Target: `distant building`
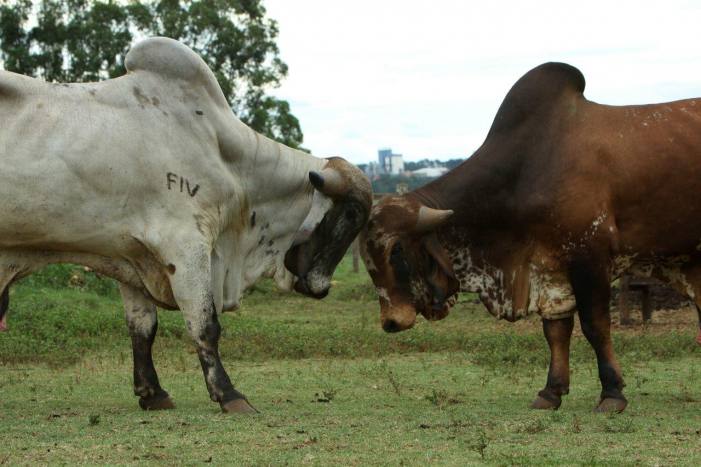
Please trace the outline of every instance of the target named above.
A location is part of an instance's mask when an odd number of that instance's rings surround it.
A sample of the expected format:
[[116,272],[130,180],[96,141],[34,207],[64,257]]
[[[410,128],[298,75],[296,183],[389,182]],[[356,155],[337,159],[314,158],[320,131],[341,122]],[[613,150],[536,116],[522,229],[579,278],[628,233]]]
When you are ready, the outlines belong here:
[[404,165],[403,156],[396,154],[392,154],[390,160],[389,173],[395,175],[401,174],[404,170]]
[[372,161],[367,164],[367,165],[365,169],[365,172],[368,177],[372,179],[378,176],[382,173],[381,168],[381,166],[376,162]]
[[385,149],[380,149],[378,152],[378,159],[380,170],[384,173],[388,173],[387,166],[388,168],[391,164],[392,151],[389,147]]
[[404,172],[404,165],[403,156],[400,154],[394,154],[390,148],[378,150],[378,160],[380,172],[382,174],[388,174],[397,175]]

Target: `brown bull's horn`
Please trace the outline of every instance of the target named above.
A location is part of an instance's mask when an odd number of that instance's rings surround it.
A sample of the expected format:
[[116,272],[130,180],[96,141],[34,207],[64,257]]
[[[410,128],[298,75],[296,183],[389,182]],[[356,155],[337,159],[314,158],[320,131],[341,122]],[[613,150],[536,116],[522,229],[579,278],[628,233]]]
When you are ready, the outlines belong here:
[[430,208],[422,205],[419,210],[417,222],[415,228],[416,231],[425,232],[433,230],[437,228],[449,219],[448,218],[455,212],[452,210],[441,210]]
[[314,171],[310,171],[309,176],[310,181],[314,187],[322,193],[329,196],[343,196],[348,192],[348,188],[347,184],[341,175],[337,170],[330,168],[326,168],[318,172]]

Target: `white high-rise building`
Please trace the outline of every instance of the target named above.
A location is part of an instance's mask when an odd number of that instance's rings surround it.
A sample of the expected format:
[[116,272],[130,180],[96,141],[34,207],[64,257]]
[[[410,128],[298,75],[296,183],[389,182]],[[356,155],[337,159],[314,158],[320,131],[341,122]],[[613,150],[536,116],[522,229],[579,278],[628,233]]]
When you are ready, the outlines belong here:
[[403,156],[399,154],[392,154],[390,161],[390,169],[389,174],[397,175],[404,172],[404,167]]
[[396,175],[404,172],[404,167],[403,156],[400,154],[393,154],[390,148],[378,150],[378,160],[381,173]]

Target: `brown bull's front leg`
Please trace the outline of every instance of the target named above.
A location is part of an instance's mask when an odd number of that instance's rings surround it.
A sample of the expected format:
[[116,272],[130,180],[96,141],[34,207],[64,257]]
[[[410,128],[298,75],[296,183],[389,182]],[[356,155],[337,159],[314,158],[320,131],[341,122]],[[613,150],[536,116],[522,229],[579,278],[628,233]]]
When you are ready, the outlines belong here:
[[609,309],[610,283],[603,261],[597,264],[590,262],[574,263],[570,270],[570,278],[575,295],[582,331],[595,352],[597,359],[599,377],[602,385],[602,390],[599,403],[594,411],[601,412],[621,412],[627,407],[627,401],[622,392],[624,385],[621,369],[614,352],[611,338],[610,325],[611,321]]
[[550,349],[551,355],[549,370],[545,388],[539,392],[531,407],[537,409],[558,409],[561,404],[561,396],[569,393],[569,354],[570,340],[574,323],[574,318],[570,317],[565,319],[553,320],[542,319],[543,331]]

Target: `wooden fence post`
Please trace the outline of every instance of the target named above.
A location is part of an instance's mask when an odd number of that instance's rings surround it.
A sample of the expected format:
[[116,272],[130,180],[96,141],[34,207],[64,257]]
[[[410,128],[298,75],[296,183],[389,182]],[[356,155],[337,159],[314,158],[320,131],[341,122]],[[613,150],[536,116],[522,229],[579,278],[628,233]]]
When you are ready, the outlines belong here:
[[642,313],[643,323],[647,323],[651,320],[652,312],[652,306],[650,294],[650,286],[644,286],[641,291],[642,293]]
[[629,286],[630,278],[628,275],[624,275],[620,278],[619,283],[618,308],[620,320],[620,324],[625,325],[631,324],[630,312],[629,305],[629,298],[630,290]]

